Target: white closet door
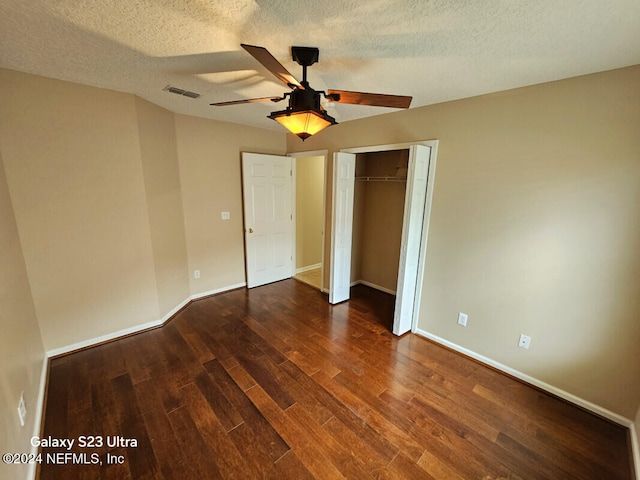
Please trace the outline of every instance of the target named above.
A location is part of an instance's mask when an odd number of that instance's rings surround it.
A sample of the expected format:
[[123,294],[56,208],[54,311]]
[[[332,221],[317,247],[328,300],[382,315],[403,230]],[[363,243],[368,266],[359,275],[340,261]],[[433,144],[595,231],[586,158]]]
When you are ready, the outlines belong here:
[[329,302],[335,304],[349,299],[350,293],[350,279],[353,217],[356,155],[354,153],[334,153],[333,176],[332,230],[331,247],[332,256],[330,267],[330,281]]
[[405,201],[400,259],[398,275],[397,292],[393,326],[393,334],[401,335],[411,330],[414,313],[418,270],[420,254],[423,221],[425,209],[431,147],[420,145],[413,145],[410,149],[409,163]]
[[247,264],[247,286],[251,288],[291,277],[293,268],[292,257],[292,211],[291,190],[292,186],[291,165],[291,158],[287,157],[247,153],[242,153],[243,174],[246,260]]

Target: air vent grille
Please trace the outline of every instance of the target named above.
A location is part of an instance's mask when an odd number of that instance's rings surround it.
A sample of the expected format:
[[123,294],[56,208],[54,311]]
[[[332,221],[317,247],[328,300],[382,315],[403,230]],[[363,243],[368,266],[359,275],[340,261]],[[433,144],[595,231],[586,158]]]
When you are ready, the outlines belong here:
[[196,98],[200,97],[200,94],[182,89],[174,86],[168,85],[162,90],[166,91],[191,98]]

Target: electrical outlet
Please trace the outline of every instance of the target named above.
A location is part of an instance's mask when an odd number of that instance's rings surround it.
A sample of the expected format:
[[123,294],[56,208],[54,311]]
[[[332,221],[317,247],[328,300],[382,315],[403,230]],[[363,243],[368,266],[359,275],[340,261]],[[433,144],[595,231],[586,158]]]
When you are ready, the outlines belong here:
[[199,279],[200,277],[200,270],[195,270],[194,273],[194,277],[195,279]]
[[24,400],[23,392],[21,392],[18,407],[17,407],[19,418],[20,423],[23,428],[25,426],[26,414],[27,414],[26,407]]
[[467,325],[468,315],[464,313],[460,312],[458,315],[458,319],[457,323],[462,326],[466,327]]
[[531,340],[531,337],[527,336],[528,335],[521,334],[520,336],[518,345],[520,348],[529,349]]
[[230,212],[223,211],[222,213],[221,211],[221,219],[224,220],[229,220],[230,218]]

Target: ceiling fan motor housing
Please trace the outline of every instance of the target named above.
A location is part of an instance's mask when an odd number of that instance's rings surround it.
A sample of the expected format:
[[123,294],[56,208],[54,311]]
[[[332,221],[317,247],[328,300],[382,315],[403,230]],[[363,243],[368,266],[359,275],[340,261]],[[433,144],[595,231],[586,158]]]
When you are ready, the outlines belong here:
[[290,94],[289,109],[295,111],[309,110],[322,111],[321,104],[321,94],[305,84],[305,89],[294,89]]

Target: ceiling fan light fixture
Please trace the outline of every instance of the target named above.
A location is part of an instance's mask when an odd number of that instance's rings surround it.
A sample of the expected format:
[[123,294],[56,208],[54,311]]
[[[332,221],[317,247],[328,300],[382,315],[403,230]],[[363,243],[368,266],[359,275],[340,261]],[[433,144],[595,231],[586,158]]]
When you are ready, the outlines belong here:
[[337,124],[334,118],[327,114],[326,110],[321,106],[321,96],[332,102],[396,108],[409,108],[412,97],[340,90],[317,91],[312,88],[307,80],[307,68],[317,62],[319,58],[319,49],[315,47],[292,47],[292,59],[303,67],[303,78],[301,82],[295,79],[277,59],[263,47],[241,44],[243,48],[292,91],[284,94],[280,97],[265,97],[212,103],[211,106],[224,106],[269,101],[279,101],[289,98],[289,104],[286,110],[273,112],[267,117],[276,121],[303,140],[319,132],[329,126]]
[[329,126],[337,124],[334,118],[328,115],[326,111],[319,111],[310,109],[306,110],[294,110],[288,109],[286,110],[271,113],[268,117],[276,121],[292,133],[296,135],[303,140],[319,132]]

